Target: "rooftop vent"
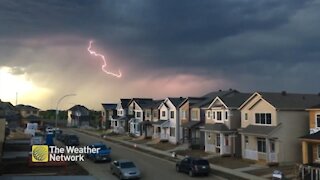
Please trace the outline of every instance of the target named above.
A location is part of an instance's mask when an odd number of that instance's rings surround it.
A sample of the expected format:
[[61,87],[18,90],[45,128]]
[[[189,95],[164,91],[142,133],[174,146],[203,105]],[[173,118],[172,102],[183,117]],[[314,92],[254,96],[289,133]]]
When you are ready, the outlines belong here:
[[281,93],[284,97],[285,95],[286,97],[287,93],[286,91],[282,91]]

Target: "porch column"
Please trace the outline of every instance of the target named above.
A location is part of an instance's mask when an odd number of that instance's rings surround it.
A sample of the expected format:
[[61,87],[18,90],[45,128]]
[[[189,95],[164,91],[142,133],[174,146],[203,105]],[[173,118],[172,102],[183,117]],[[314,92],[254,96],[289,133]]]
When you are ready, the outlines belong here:
[[271,153],[270,147],[271,149],[270,145],[270,142],[268,138],[266,138],[266,162],[269,163],[270,163],[270,157],[269,159],[270,155],[270,151]]
[[220,155],[222,155],[226,152],[223,151],[225,151],[225,147],[224,149],[225,145],[225,140],[224,142],[225,137],[223,133],[220,133]]
[[302,141],[302,160],[303,164],[305,164],[309,163],[308,160],[308,143],[306,141]]

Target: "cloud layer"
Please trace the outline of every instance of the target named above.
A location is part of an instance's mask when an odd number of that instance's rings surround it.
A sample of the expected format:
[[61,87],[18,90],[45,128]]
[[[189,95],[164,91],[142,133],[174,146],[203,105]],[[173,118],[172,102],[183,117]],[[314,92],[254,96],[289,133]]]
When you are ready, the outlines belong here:
[[[53,108],[58,98],[67,93],[77,93],[77,96],[65,102],[64,108],[68,108],[72,103],[83,104],[96,109],[100,108],[99,103],[113,101],[123,97],[144,96],[155,97],[199,95],[218,89],[234,88],[244,91],[266,90],[273,91],[319,92],[320,86],[313,81],[320,76],[319,65],[319,33],[320,23],[319,0],[288,0],[236,1],[228,0],[206,1],[159,1],[101,1],[96,0],[72,1],[21,1],[7,0],[0,2],[0,66],[20,67],[12,70],[13,74],[26,73],[28,78],[39,87],[48,89],[52,92],[41,100],[31,101],[42,108]],[[86,49],[90,39],[95,40],[95,46],[99,51],[108,54],[108,67],[119,69],[123,72],[123,79],[116,79],[106,75],[100,70],[102,61],[89,55]],[[22,103],[29,103],[29,98]]]

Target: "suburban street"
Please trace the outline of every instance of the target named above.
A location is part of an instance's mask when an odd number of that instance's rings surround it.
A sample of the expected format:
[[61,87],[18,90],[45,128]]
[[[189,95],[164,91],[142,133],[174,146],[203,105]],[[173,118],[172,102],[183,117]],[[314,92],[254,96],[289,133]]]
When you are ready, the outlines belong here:
[[[175,170],[175,164],[172,162],[129,148],[91,136],[72,130],[65,129],[64,133],[74,134],[78,135],[81,145],[86,145],[101,141],[112,148],[111,158],[114,160],[121,159],[126,159],[134,161],[137,166],[138,166],[142,173],[142,179],[155,180],[168,180],[172,179],[179,180],[190,180],[195,178],[190,177],[186,174],[182,173],[177,173]],[[117,177],[112,175],[109,168],[109,163],[95,163],[89,160],[84,161],[86,162],[79,162],[79,164],[85,168],[91,175],[98,179],[118,179]],[[196,177],[204,180],[221,179],[226,179],[211,174],[209,177]]]

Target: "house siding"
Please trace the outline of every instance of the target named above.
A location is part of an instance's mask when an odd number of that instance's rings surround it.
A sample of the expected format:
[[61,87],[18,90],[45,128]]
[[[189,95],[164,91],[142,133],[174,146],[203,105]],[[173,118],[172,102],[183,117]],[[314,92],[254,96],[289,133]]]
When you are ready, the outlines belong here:
[[301,162],[302,153],[301,152],[302,147],[300,142],[299,137],[304,136],[304,135],[309,133],[309,123],[308,112],[304,111],[278,111],[278,118],[281,125],[275,132],[272,136],[279,139],[280,146],[279,157],[279,162],[285,163],[290,162]]

